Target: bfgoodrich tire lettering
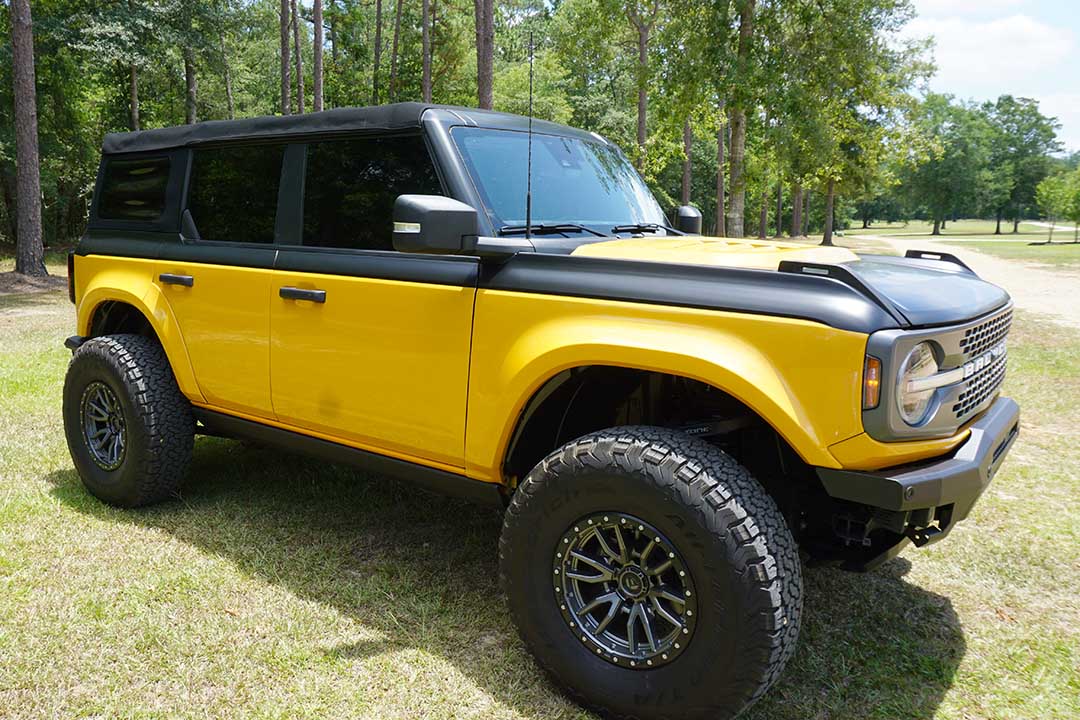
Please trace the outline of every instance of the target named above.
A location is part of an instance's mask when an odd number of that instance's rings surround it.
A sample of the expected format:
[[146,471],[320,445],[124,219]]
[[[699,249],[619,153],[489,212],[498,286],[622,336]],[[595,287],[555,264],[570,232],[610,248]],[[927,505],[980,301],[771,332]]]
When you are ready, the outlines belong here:
[[[75,466],[88,490],[104,502],[123,507],[141,506],[176,496],[189,464],[193,445],[194,423],[189,403],[179,390],[164,351],[156,339],[135,335],[121,334],[100,337],[87,341],[74,353],[66,375],[63,394],[63,413],[68,447]],[[106,396],[117,400],[121,417],[117,423],[123,433],[123,451],[117,463],[105,463],[88,445],[86,411],[88,398]]]
[[[514,622],[530,650],[558,684],[580,702],[618,718],[731,718],[755,701],[775,682],[796,646],[801,610],[801,572],[796,545],[775,503],[745,469],[730,456],[707,443],[670,430],[648,427],[622,427],[594,433],[569,443],[543,460],[518,488],[507,511],[500,543],[500,576]],[[646,520],[679,550],[696,585],[698,618],[689,643],[678,657],[657,668],[621,667],[597,656],[571,629],[561,612],[551,568],[551,554],[577,520],[599,510],[625,513]]]

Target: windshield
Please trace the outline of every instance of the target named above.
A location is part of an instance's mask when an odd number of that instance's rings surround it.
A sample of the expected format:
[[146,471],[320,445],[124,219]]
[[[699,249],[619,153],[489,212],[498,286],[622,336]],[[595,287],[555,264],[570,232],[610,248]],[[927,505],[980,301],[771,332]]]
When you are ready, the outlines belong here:
[[[602,143],[564,136],[534,134],[532,150],[532,206],[531,221],[533,225],[571,223],[610,233],[615,226],[645,223],[666,224],[662,210],[636,171],[616,148]],[[524,225],[526,212],[528,134],[524,132],[465,127],[455,127],[452,135],[496,228]]]

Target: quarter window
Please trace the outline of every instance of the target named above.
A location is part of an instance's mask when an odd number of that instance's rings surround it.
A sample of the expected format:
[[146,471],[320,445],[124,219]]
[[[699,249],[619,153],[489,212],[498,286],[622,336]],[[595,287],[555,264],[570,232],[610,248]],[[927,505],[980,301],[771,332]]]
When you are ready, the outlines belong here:
[[159,219],[165,208],[170,166],[170,159],[166,156],[132,159],[114,158],[107,160],[99,196],[98,217],[104,219],[152,222]]
[[308,144],[303,219],[303,244],[308,246],[384,250],[392,250],[392,216],[394,201],[400,194],[442,194],[442,189],[426,146],[420,137],[357,138]]
[[244,146],[198,149],[193,151],[193,156],[187,207],[200,240],[257,243],[273,243],[275,219],[284,145],[249,145]]

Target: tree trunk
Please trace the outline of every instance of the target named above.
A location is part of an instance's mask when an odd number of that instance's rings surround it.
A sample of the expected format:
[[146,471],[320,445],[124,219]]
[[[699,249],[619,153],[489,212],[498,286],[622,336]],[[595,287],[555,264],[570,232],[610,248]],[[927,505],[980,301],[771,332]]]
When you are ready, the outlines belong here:
[[792,208],[791,231],[791,236],[795,237],[801,234],[802,222],[803,189],[800,182],[794,181],[792,189]]
[[336,6],[334,0],[327,0],[329,31],[328,39],[331,47],[331,56],[335,66],[339,58],[339,52],[337,32],[337,19],[338,19]]
[[322,0],[314,0],[313,7],[314,40],[313,49],[313,112],[319,112],[323,111],[323,45],[324,41],[323,10]]
[[430,0],[422,0],[422,98],[423,102],[432,102],[431,64],[431,5]]
[[474,8],[476,33],[478,106],[483,109],[492,109],[493,105],[494,35],[494,5],[493,0],[474,0]]
[[1048,244],[1052,243],[1053,239],[1053,235],[1055,223],[1054,215],[1050,214],[1048,215],[1049,225]]
[[637,116],[637,141],[638,149],[636,164],[639,170],[643,167],[645,156],[645,148],[647,137],[647,111],[648,95],[647,84],[649,34],[651,29],[649,25],[642,23],[637,26],[638,38]]
[[391,72],[389,84],[389,96],[391,102],[396,102],[397,98],[397,86],[398,52],[399,45],[400,29],[403,0],[397,0],[391,55]]
[[381,60],[382,46],[382,0],[376,0],[375,38],[374,47],[372,90],[372,99],[371,104],[375,105],[379,104],[379,73]]
[[809,189],[807,189],[804,194],[804,209],[802,215],[802,228],[801,233],[804,237],[808,236],[810,220],[810,196],[811,194]]
[[[734,237],[742,237],[744,233],[745,195],[746,186],[744,168],[745,163],[746,121],[745,101],[742,95],[742,90],[738,90],[729,114],[731,131],[730,156],[730,181],[729,185],[730,201],[728,216],[728,230]],[[748,81],[745,77],[752,47],[753,23],[756,0],[740,0],[736,3],[739,11],[739,35],[736,59],[736,83]]]
[[767,237],[768,219],[769,193],[767,189],[763,189],[761,196],[761,204],[759,216],[759,224],[758,235],[759,239],[764,239]]
[[999,208],[996,213],[996,226],[994,234],[998,235],[1002,234],[1001,229],[1002,213]]
[[943,217],[940,222],[940,228],[945,230],[946,226],[947,220]]
[[186,91],[186,124],[194,124],[197,120],[197,80],[195,68],[195,57],[194,48],[188,46],[183,49],[184,67]]
[[281,88],[281,115],[289,115],[291,111],[291,69],[289,28],[291,15],[290,0],[281,0],[280,7],[280,54],[281,66],[280,70]]
[[782,180],[777,183],[777,200],[775,220],[776,225],[775,232],[775,237],[778,238],[782,237],[783,200],[783,186]]
[[822,245],[829,246],[833,245],[832,241],[834,220],[833,214],[835,193],[834,184],[834,180],[830,178],[827,184],[823,238]]
[[305,113],[305,96],[302,51],[300,17],[298,10],[297,0],[291,0],[292,6],[292,29],[293,33],[296,75],[296,84],[297,88],[296,101],[296,107],[298,115]]
[[32,20],[29,0],[12,0],[10,11],[12,46],[16,155],[16,255],[15,272],[27,275],[40,276],[47,275],[43,260],[43,248],[37,114]]
[[131,130],[136,131],[140,130],[140,112],[138,90],[138,68],[133,62],[129,67],[129,86],[130,108],[130,124]]
[[745,192],[746,186],[744,173],[745,133],[745,114],[740,108],[732,107],[729,118],[731,132],[729,190],[729,202],[726,225],[730,237],[744,237]]
[[1018,234],[1018,226],[1020,221],[1019,212],[1017,214],[1013,220],[1013,231],[1012,229],[1013,234]]
[[725,142],[725,126],[721,123],[717,131],[717,164],[716,187],[716,236],[721,237],[726,237],[725,218],[725,154],[724,150]]
[[221,46],[222,58],[224,69],[224,75],[227,105],[228,120],[235,119],[235,113],[234,98],[231,74],[224,33],[221,37]]
[[691,198],[692,172],[692,162],[691,158],[693,138],[692,129],[688,118],[684,121],[683,136],[683,149],[684,153],[683,168],[681,187],[681,202],[684,206],[690,204]]
[[935,215],[933,219],[933,225],[931,234],[934,236],[940,236],[941,220]]

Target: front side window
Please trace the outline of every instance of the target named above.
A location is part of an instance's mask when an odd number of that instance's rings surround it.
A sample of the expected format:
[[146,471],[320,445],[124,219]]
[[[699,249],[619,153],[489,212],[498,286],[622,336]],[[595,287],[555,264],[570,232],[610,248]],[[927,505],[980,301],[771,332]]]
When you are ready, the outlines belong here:
[[153,222],[158,220],[164,211],[170,170],[170,159],[166,156],[133,159],[110,158],[106,162],[99,196],[98,217],[102,219]]
[[274,241],[275,219],[284,145],[249,145],[241,146],[195,149],[193,155],[187,206],[197,234],[197,239],[227,242],[270,243]]
[[422,138],[416,135],[378,138],[356,138],[309,143],[307,153],[303,223],[303,244],[309,246],[360,249],[392,250],[393,208],[397,196],[403,194],[442,194],[442,189],[431,158]]
[[[532,134],[532,224],[574,223],[607,233],[615,226],[643,223],[667,224],[662,211],[640,176],[617,149],[601,142],[566,136]],[[525,222],[529,136],[525,132],[464,127],[453,128],[452,135],[496,228],[521,225]]]

